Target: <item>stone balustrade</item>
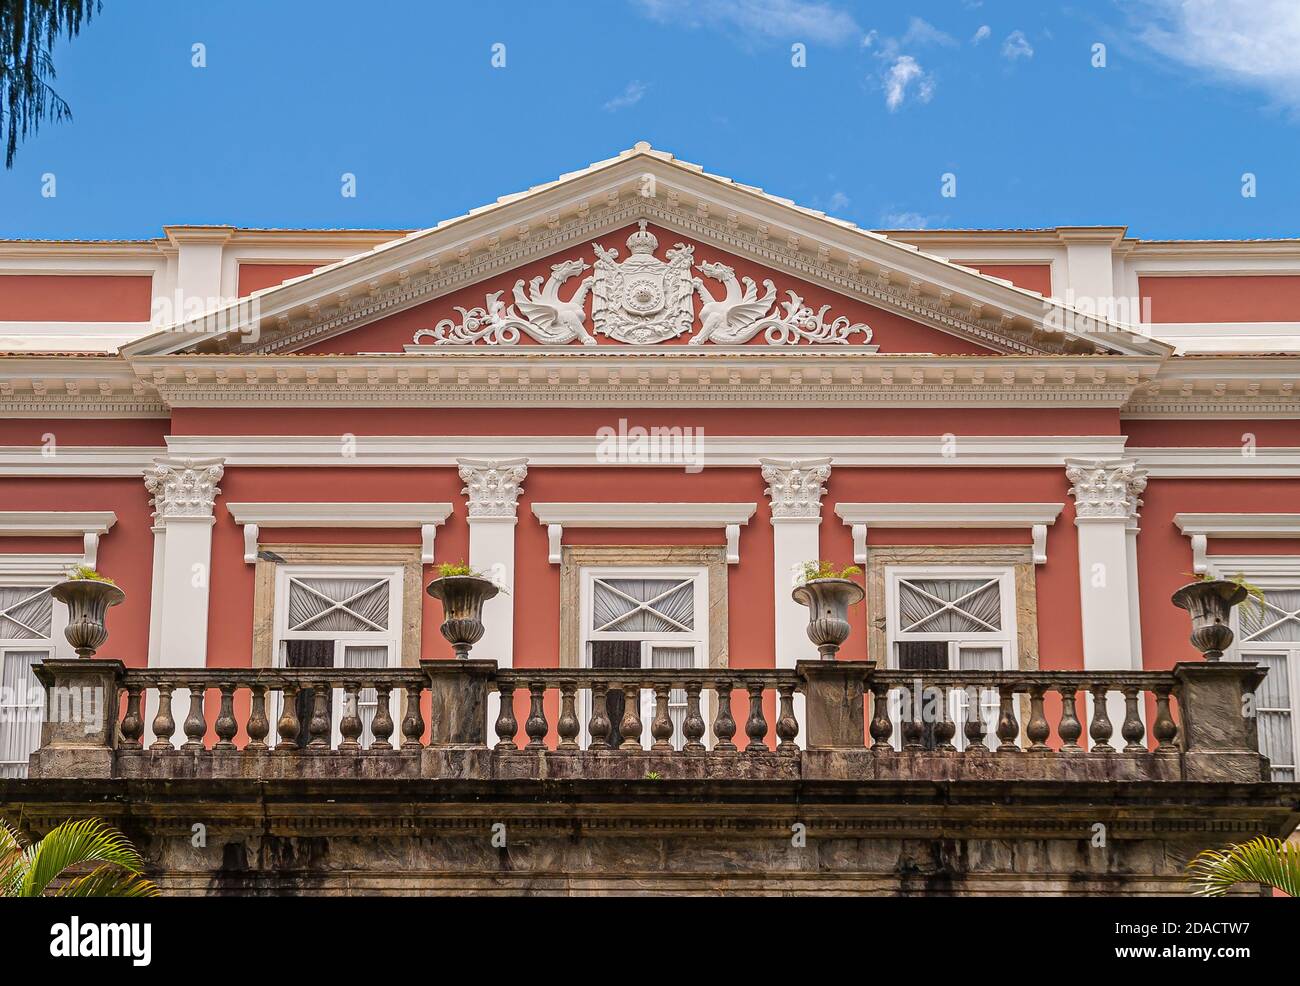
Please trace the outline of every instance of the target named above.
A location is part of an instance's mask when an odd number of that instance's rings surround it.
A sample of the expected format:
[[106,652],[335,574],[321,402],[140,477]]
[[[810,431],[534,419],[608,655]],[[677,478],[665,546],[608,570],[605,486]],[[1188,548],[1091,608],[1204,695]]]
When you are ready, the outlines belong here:
[[[1254,783],[1266,777],[1248,697],[1264,676],[1253,663],[1186,663],[1166,672],[908,671],[878,669],[869,662],[804,661],[794,669],[498,669],[492,661],[427,661],[409,669],[127,669],[114,660],[49,661],[38,668],[48,706],[41,747],[31,758],[31,777],[240,778],[494,778],[962,780],[1216,780]],[[98,690],[111,723],[87,729],[85,693]],[[500,712],[489,731],[486,700],[496,690]]]

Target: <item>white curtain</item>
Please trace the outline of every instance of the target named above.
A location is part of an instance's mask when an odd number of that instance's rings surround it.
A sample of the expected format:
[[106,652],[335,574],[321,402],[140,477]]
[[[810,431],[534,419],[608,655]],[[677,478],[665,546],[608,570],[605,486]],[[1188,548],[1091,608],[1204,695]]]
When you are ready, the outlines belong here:
[[[388,648],[384,646],[346,646],[344,654],[344,668],[375,669],[388,667]],[[363,688],[358,693],[358,714],[362,723],[362,733],[358,741],[367,748],[374,739],[371,727],[378,709],[377,691],[372,688]],[[392,716],[392,705],[395,695],[389,694],[389,711],[396,724],[397,718]]]
[[[695,662],[695,651],[693,647],[671,647],[651,646],[651,667],[658,669],[691,668]],[[671,741],[676,749],[680,749],[684,742],[683,725],[687,709],[687,700],[685,688],[672,688],[669,694],[669,714],[673,724],[673,736]]]
[[1287,654],[1251,654],[1245,655],[1246,659],[1256,661],[1269,672],[1257,692],[1258,727],[1261,752],[1269,759],[1273,767],[1273,780],[1287,782],[1296,780],[1296,759],[1293,738],[1293,717],[1295,710],[1293,706]]
[[601,579],[594,582],[593,595],[593,630],[602,631],[652,633],[681,632],[694,629],[694,581],[690,579]]
[[899,579],[899,600],[900,630],[904,632],[955,633],[989,632],[1001,629],[1001,594],[998,580],[976,579]]
[[1300,616],[1295,615],[1300,608],[1300,590],[1272,590],[1265,593],[1265,601],[1263,605],[1253,598],[1240,605],[1238,609],[1243,641],[1274,643],[1300,641]]
[[48,657],[48,651],[8,651],[3,653],[0,669],[0,777],[26,777],[28,756],[39,747],[41,722],[43,717],[43,691],[30,666]]
[[52,601],[48,587],[22,586],[0,586],[0,639],[17,640],[46,639],[50,636],[52,612]]

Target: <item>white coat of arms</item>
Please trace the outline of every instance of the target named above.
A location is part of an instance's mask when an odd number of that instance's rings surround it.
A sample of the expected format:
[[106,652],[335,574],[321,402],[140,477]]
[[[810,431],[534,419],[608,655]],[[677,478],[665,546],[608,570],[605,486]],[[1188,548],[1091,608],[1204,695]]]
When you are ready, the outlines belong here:
[[690,331],[694,323],[692,266],[694,247],[679,243],[666,252],[667,262],[656,259],[657,238],[646,229],[646,220],[640,220],[639,229],[626,240],[631,255],[620,264],[617,250],[609,250],[593,243],[596,258],[592,281],[592,317],[596,332],[628,344],[654,344]]

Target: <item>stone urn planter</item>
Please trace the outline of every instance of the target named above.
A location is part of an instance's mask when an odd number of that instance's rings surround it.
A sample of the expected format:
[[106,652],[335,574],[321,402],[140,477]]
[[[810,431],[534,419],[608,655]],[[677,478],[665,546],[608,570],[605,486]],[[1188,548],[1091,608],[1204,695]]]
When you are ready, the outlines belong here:
[[1228,624],[1232,607],[1245,600],[1249,592],[1242,586],[1229,580],[1201,580],[1184,585],[1171,596],[1173,604],[1189,612],[1193,628],[1190,639],[1194,646],[1203,653],[1207,661],[1217,661],[1235,637]]
[[483,637],[482,610],[484,602],[498,594],[500,588],[489,579],[474,575],[451,575],[434,579],[427,587],[427,593],[444,604],[444,620],[439,628],[442,634],[452,645],[457,659],[468,659],[471,646]]
[[52,597],[66,605],[68,610],[68,622],[64,630],[65,636],[80,658],[91,658],[107,638],[106,613],[108,607],[120,604],[125,598],[124,591],[110,582],[92,579],[72,578],[56,584],[51,590]]
[[817,647],[822,660],[833,660],[840,646],[849,637],[848,607],[862,601],[866,593],[860,584],[846,578],[817,578],[808,580],[793,589],[792,598],[809,609],[808,637]]

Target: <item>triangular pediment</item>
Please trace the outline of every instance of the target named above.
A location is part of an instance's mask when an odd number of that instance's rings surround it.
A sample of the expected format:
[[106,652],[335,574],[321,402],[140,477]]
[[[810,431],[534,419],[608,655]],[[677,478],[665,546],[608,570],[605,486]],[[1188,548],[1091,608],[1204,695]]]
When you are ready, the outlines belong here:
[[[1168,347],[1019,287],[678,161],[640,144],[622,155],[265,291],[183,325],[173,326],[125,348],[128,356],[179,354],[397,353],[436,346],[439,350],[537,345],[558,347],[679,345],[855,348],[858,352],[1033,355],[1064,354],[1165,355]],[[634,238],[642,223],[655,244]]]

